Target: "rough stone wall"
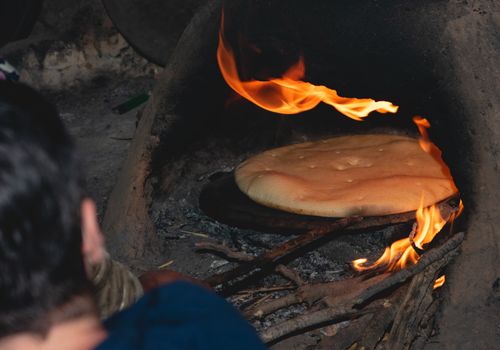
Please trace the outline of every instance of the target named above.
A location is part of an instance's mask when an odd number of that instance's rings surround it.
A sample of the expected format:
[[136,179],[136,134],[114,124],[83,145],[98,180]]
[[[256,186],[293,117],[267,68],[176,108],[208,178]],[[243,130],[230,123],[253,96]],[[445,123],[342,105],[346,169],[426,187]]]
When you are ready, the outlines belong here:
[[500,2],[492,0],[481,0],[469,1],[465,7],[459,0],[450,2],[450,11],[463,7],[463,13],[454,20],[449,22],[443,35],[444,41],[449,43],[449,61],[445,63],[451,66],[455,76],[450,76],[450,85],[455,87],[455,110],[457,117],[461,113],[468,115],[466,125],[457,124],[450,127],[464,129],[473,136],[473,147],[475,151],[466,161],[469,169],[474,175],[475,187],[471,192],[474,196],[470,202],[465,202],[466,209],[471,212],[465,241],[462,246],[462,252],[447,272],[446,295],[441,314],[438,320],[439,332],[435,339],[426,346],[426,350],[457,349],[490,349],[497,348],[500,335],[499,321],[500,291],[499,285],[500,277],[500,212],[497,208],[500,201],[500,88],[499,82],[500,73]]
[[10,44],[0,50],[0,54],[9,60],[18,70],[23,81],[39,89],[60,90],[74,87],[102,76],[119,75],[123,78],[143,76],[154,76],[160,68],[138,55],[118,32],[106,14],[102,5],[99,0],[79,0],[58,1],[46,1],[41,15],[32,33],[28,39]]

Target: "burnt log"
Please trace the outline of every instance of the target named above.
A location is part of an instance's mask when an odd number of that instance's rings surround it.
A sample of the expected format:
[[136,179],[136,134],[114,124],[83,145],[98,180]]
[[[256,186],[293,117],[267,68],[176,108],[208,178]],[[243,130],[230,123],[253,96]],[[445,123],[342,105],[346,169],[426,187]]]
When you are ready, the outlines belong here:
[[[457,254],[464,237],[464,233],[458,233],[440,246],[429,251],[419,260],[417,264],[381,278],[372,277],[371,286],[367,286],[360,283],[352,283],[352,288],[342,288],[344,295],[335,294],[335,288],[333,288],[333,295],[324,297],[326,308],[301,315],[295,318],[283,322],[264,330],[261,334],[262,339],[269,343],[273,343],[299,331],[312,329],[319,326],[360,317],[361,315],[377,313],[386,308],[394,307],[398,310],[394,314],[394,318],[388,339],[378,344],[381,349],[408,349],[416,338],[421,322],[425,316],[428,308],[433,302],[432,292],[434,282],[438,274]],[[401,303],[395,304],[390,297],[379,299],[374,298],[379,294],[403,283],[411,279]],[[253,314],[259,316],[266,305],[259,305],[260,310]],[[346,281],[336,282],[345,285]],[[377,337],[382,338],[383,333]],[[267,303],[275,303],[274,300]]]
[[[273,265],[277,265],[280,260],[290,255],[299,253],[298,251],[319,241],[326,238],[330,235],[337,233],[349,225],[362,221],[362,217],[351,217],[335,221],[320,228],[312,230],[305,234],[299,236],[284,243],[246,263],[239,266],[234,269],[218,274],[211,276],[203,281],[211,286],[216,286],[222,284],[226,285],[233,280],[242,276],[256,269],[264,269]],[[229,291],[220,292],[224,294],[232,293],[236,290],[234,286],[230,286]]]

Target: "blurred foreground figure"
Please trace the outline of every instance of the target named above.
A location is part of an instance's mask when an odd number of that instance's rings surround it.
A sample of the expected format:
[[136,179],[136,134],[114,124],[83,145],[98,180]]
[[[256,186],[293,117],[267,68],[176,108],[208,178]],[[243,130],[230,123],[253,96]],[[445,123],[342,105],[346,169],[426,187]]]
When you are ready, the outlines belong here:
[[79,349],[260,349],[264,348],[254,331],[231,305],[203,287],[187,282],[176,281],[150,291],[131,307],[101,324],[94,296],[94,287],[88,276],[96,266],[102,263],[106,255],[93,201],[85,197],[79,164],[75,156],[74,146],[54,108],[32,89],[18,83],[0,81],[0,349]]

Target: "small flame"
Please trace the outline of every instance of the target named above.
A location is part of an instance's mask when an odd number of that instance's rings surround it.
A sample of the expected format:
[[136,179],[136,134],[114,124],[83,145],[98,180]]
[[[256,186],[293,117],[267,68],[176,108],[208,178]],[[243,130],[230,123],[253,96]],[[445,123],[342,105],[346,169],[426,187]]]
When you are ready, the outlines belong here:
[[436,234],[440,232],[445,225],[447,221],[443,219],[439,210],[437,206],[433,205],[433,206],[427,208],[423,208],[423,202],[424,196],[422,195],[421,199],[421,203],[416,213],[417,223],[419,228],[420,234],[417,234],[413,240],[413,244],[419,249],[423,250],[425,245],[429,244],[434,238]]
[[[419,207],[416,212],[416,223],[409,237],[394,242],[391,246],[386,248],[382,256],[372,264],[368,264],[368,260],[364,258],[355,260],[352,263],[355,270],[362,271],[378,268],[384,268],[389,271],[393,271],[402,269],[409,263],[415,264],[419,259],[419,255],[416,249],[423,250],[443,228],[448,221],[452,222],[463,212],[463,204],[461,200],[460,201],[458,210],[450,214],[447,220],[443,218],[437,204],[426,208],[424,206],[424,195],[422,194]],[[440,149],[430,141],[427,131],[430,125],[427,119],[420,117],[414,117],[414,121],[420,131],[421,137],[419,140],[419,144],[424,151],[430,154],[441,163],[443,170],[448,176],[451,182],[454,183],[447,165],[442,161]]]
[[458,209],[453,215],[452,221],[461,215],[464,209],[464,206],[462,200],[460,200],[459,204]]
[[439,208],[435,205],[425,208],[423,206],[423,201],[424,197],[422,195],[420,206],[416,212],[417,224],[409,237],[394,242],[391,246],[386,248],[383,254],[378,260],[371,264],[367,264],[367,258],[358,259],[353,261],[353,267],[359,271],[363,271],[378,268],[384,268],[389,271],[394,271],[402,269],[409,263],[415,264],[419,259],[419,255],[414,247],[423,250],[426,244],[430,243],[433,239],[443,228],[447,221],[442,218]]
[[294,65],[280,78],[272,78],[266,81],[255,80],[241,81],[236,64],[234,53],[224,37],[224,13],[222,15],[217,54],[217,59],[222,75],[229,86],[240,95],[262,108],[272,112],[283,114],[297,114],[315,108],[319,103],[323,102],[333,107],[343,114],[352,119],[360,121],[374,111],[381,113],[397,113],[398,107],[387,101],[377,101],[368,98],[362,99],[340,97],[336,91],[323,86],[314,85],[300,80],[304,75],[306,69],[302,58]]
[[442,287],[444,285],[445,281],[446,280],[445,275],[443,275],[441,276],[435,280],[434,284],[433,289],[436,289]]
[[445,176],[449,179],[454,189],[454,192],[459,192],[455,185],[450,171],[447,165],[443,160],[441,150],[430,140],[427,129],[431,126],[429,121],[425,118],[418,116],[413,117],[413,121],[416,125],[418,129],[420,134],[419,143],[420,147],[427,153],[431,155],[441,166],[442,171]]
[[418,116],[414,116],[413,120],[417,127],[421,136],[419,140],[420,147],[427,153],[431,153],[432,147],[433,145],[428,135],[427,129],[430,128],[430,124],[428,120],[425,118]]

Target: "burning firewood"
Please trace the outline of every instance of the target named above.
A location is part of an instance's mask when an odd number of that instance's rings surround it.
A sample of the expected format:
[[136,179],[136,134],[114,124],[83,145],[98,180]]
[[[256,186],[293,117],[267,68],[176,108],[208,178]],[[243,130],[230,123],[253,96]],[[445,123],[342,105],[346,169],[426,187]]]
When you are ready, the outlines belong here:
[[[370,333],[360,333],[355,330],[359,322],[353,323],[352,330],[349,325],[342,333],[347,339],[336,339],[335,342],[347,342],[350,338],[355,343],[363,344],[367,349],[379,343],[386,331],[390,331],[390,342],[401,345],[415,334],[416,329],[407,330],[408,327],[418,327],[425,317],[425,313],[416,311],[414,316],[409,318],[403,311],[422,303],[432,304],[432,294],[434,283],[440,271],[457,253],[464,236],[461,232],[453,236],[439,246],[426,251],[419,251],[422,255],[416,264],[408,264],[401,270],[393,272],[381,270],[362,274],[356,277],[340,281],[319,283],[309,283],[298,280],[296,289],[284,296],[269,300],[269,296],[258,299],[256,303],[245,306],[244,313],[249,319],[262,318],[277,311],[294,305],[305,304],[314,306],[311,311],[263,330],[261,336],[266,342],[273,343],[298,332],[345,320],[359,320],[370,325]],[[219,284],[223,287],[220,292],[224,295],[231,295],[248,283],[254,282],[268,273],[278,272],[296,281],[295,271],[282,267],[278,264],[286,256],[296,257],[304,254],[311,243],[324,242],[324,238],[334,234],[338,236],[354,226],[366,229],[372,224],[376,227],[383,223],[379,217],[375,219],[369,218],[360,218],[340,219],[341,223],[319,231],[313,231],[284,243],[257,258],[245,253],[235,251],[224,245],[201,242],[196,247],[217,251],[242,262],[241,266],[207,279],[214,287]],[[462,207],[453,205],[455,199],[438,204],[440,216],[445,222],[455,217]],[[385,216],[386,224],[399,221],[400,217]],[[387,295],[381,299],[377,299],[379,295]],[[409,235],[415,239],[415,233]],[[333,342],[325,341],[325,345]],[[417,216],[414,211],[411,216]]]
[[[353,297],[349,297],[347,301],[343,298],[337,298],[341,301],[336,303],[331,301],[327,308],[283,322],[264,331],[260,336],[267,342],[271,342],[302,329],[306,329],[327,322],[336,322],[347,319],[356,318],[367,313],[379,311],[384,304],[390,303],[390,299],[383,299],[377,303],[373,302],[364,307],[361,306],[378,294],[406,281],[412,277],[416,276],[412,281],[402,304],[398,308],[391,331],[390,343],[394,345],[387,348],[396,349],[402,349],[408,346],[412,334],[408,334],[407,328],[416,328],[420,322],[423,315],[415,310],[412,315],[411,308],[418,308],[422,302],[433,291],[433,283],[440,270],[458,253],[458,249],[464,238],[464,233],[458,233],[441,246],[426,253],[417,264],[395,273],[379,281]],[[428,306],[431,304],[427,300]]]
[[[268,265],[272,265],[276,266],[281,259],[289,255],[297,255],[304,254],[308,246],[326,237],[339,236],[350,231],[386,226],[391,224],[410,221],[415,218],[415,212],[409,212],[411,213],[397,214],[379,217],[369,217],[365,218],[355,217],[347,218],[336,221],[332,221],[320,228],[309,231],[308,233],[286,242],[261,256],[252,259],[244,253],[236,252],[225,246],[216,246],[212,243],[197,243],[197,248],[202,249],[213,249],[231,258],[235,258],[246,263],[232,270],[208,278],[204,281],[209,285],[216,286],[222,284],[226,285],[232,281],[239,278],[252,271],[258,269],[263,269]],[[448,200],[438,205],[439,209],[443,214],[447,218],[454,210]],[[232,292],[237,291],[237,288],[231,287]]]

